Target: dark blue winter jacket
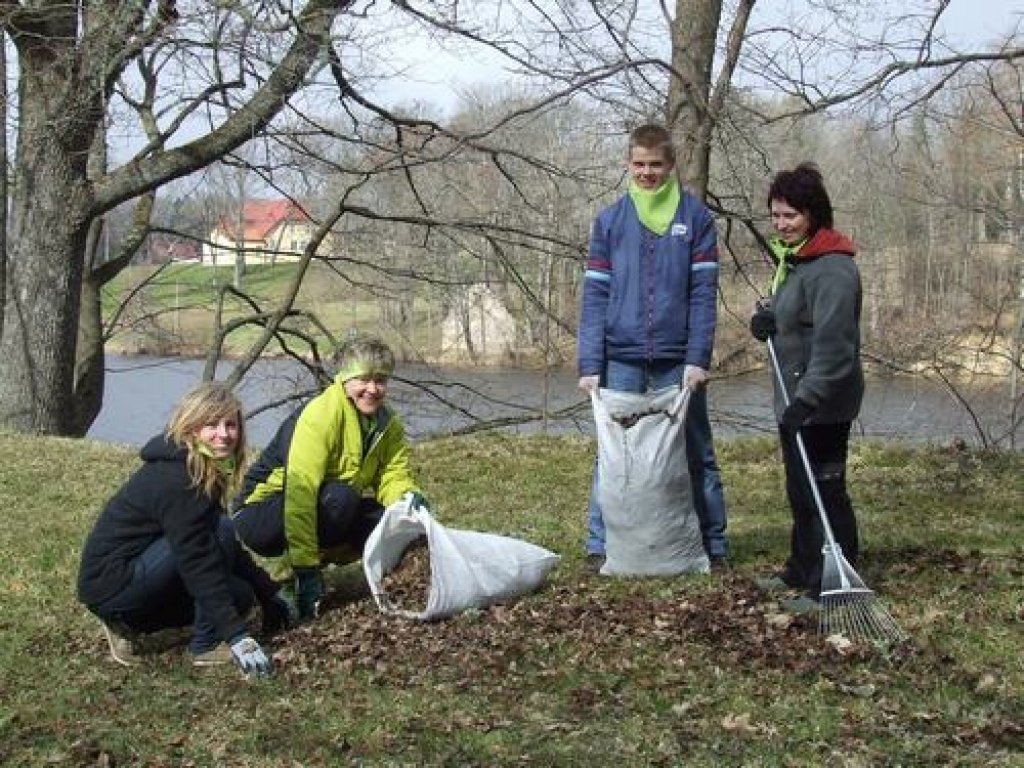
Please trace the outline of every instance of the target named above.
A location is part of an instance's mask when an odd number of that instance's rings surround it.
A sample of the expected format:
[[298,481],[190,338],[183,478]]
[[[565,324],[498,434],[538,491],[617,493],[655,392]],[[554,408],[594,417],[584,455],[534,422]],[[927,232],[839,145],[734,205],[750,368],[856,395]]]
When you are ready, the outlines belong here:
[[659,237],[641,224],[635,206],[627,194],[598,214],[593,227],[584,285],[578,340],[578,367],[580,376],[603,375],[606,360],[633,362],[676,360],[708,369],[711,361],[716,320],[719,267],[714,219],[704,204],[684,191],[673,222],[665,235]]

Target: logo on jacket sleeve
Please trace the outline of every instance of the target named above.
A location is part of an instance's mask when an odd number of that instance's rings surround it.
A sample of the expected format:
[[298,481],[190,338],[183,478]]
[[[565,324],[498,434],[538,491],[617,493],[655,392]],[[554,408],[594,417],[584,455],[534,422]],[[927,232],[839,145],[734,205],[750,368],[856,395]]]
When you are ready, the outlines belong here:
[[678,222],[672,225],[670,231],[670,236],[672,237],[687,238],[689,234],[689,229],[687,224]]

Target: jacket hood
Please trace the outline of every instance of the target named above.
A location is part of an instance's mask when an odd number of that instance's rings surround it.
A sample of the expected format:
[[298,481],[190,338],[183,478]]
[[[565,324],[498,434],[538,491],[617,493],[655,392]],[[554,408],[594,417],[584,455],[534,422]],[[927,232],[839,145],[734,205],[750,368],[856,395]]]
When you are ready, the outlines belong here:
[[152,438],[144,445],[139,454],[141,459],[148,462],[159,461],[165,461],[184,460],[187,455],[187,449],[180,447],[172,441],[168,439],[166,435],[161,434]]
[[805,260],[828,254],[844,254],[854,258],[856,249],[852,240],[848,236],[836,230],[823,228],[817,231],[812,238],[805,243],[796,254],[797,260]]

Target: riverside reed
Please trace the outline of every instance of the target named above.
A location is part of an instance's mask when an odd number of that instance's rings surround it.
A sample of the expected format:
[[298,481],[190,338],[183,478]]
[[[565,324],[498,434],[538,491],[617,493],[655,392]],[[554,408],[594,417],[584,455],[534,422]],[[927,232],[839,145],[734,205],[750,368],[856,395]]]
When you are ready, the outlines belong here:
[[1021,664],[1024,456],[855,443],[851,457],[851,489],[862,524],[864,555],[858,568],[913,640],[900,647],[874,648],[827,641],[754,590],[751,578],[778,565],[787,550],[788,525],[779,458],[770,438],[724,441],[719,445],[729,507],[734,569],[723,576],[613,580],[586,573],[581,544],[594,445],[584,438],[482,436],[417,443],[413,455],[439,519],[446,525],[518,536],[564,555],[543,590],[517,602],[430,625],[382,617],[368,596],[358,566],[329,570],[332,597],[322,618],[271,642],[280,670],[272,681],[247,684],[234,669],[194,669],[177,650],[153,656],[140,668],[125,669],[109,661],[97,622],[74,600],[74,585],[81,542],[99,507],[136,465],[134,450],[85,441],[0,435],[0,626],[0,764],[7,766],[741,766],[1007,766],[1024,764],[1024,669]]

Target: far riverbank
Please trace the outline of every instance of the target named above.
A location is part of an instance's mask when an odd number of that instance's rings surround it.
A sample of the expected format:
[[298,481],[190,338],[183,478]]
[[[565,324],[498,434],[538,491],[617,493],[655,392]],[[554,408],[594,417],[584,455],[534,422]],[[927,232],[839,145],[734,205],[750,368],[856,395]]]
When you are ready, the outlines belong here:
[[[399,366],[388,397],[403,418],[413,440],[489,427],[518,432],[593,433],[589,403],[577,388],[575,373],[567,369],[548,370],[438,366],[404,363]],[[1007,394],[996,389],[964,388],[970,411],[939,384],[917,377],[899,376],[871,378],[857,429],[858,437],[946,444],[959,437],[970,444],[980,444],[979,428],[988,436],[1005,436],[1008,410]],[[107,388],[103,409],[88,435],[100,441],[138,445],[162,428],[179,397],[199,381],[204,364],[200,358],[107,355]],[[276,404],[299,392],[313,392],[314,381],[300,366],[290,360],[261,359],[239,388],[240,397],[252,414],[249,423],[251,443],[263,446],[295,403]],[[768,373],[760,370],[713,380],[709,402],[717,438],[775,432]],[[227,360],[217,372],[223,378],[231,366]]]

